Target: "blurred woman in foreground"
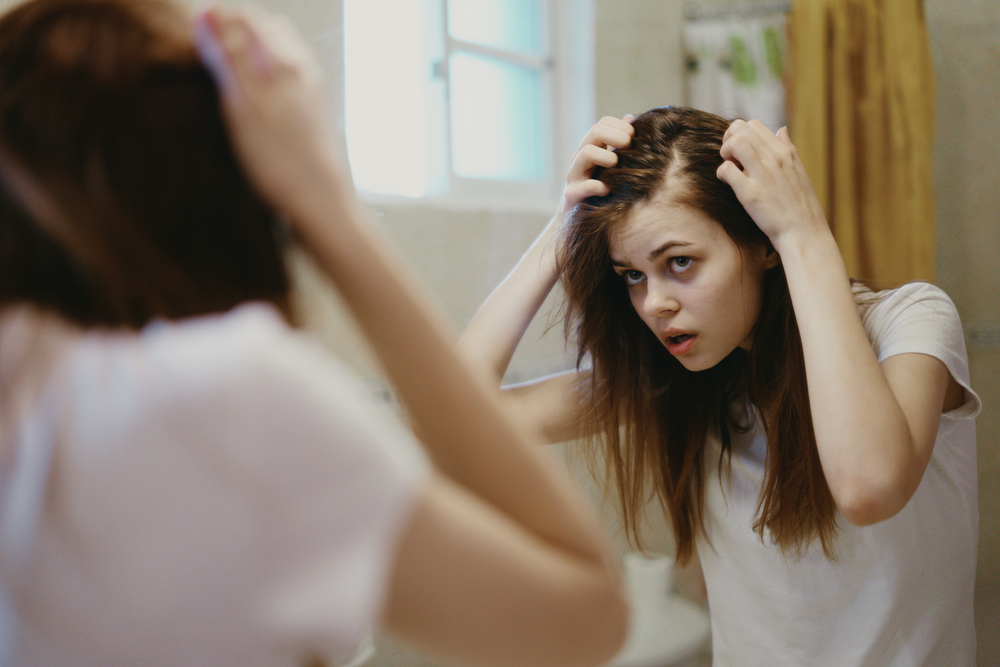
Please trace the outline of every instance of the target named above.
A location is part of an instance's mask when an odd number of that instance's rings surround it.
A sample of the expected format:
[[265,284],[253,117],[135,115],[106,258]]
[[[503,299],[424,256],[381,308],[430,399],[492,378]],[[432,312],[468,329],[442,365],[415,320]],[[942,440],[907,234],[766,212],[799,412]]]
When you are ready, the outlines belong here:
[[[167,0],[33,0],[0,17],[0,178],[0,573],[7,600],[10,665],[289,665],[346,656],[375,623],[445,659],[484,665],[596,665],[608,660],[623,641],[626,611],[598,521],[565,476],[502,415],[491,392],[478,385],[455,356],[452,339],[410,275],[367,225],[334,156],[317,63],[287,23],[250,10],[211,10],[195,19]],[[289,323],[289,293],[279,216],[328,273],[375,348],[426,447],[369,400],[340,365]]]

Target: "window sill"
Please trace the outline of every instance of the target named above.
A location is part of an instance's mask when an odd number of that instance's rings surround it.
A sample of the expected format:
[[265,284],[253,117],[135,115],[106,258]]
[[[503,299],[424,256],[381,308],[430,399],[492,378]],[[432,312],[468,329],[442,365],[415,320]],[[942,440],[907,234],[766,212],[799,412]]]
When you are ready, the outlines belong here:
[[378,194],[359,191],[358,197],[372,207],[388,206],[397,207],[410,207],[470,212],[497,211],[532,215],[549,216],[555,214],[559,201],[560,195],[537,196],[524,196],[516,190],[506,196],[502,195],[465,197],[455,195],[440,197],[410,197]]

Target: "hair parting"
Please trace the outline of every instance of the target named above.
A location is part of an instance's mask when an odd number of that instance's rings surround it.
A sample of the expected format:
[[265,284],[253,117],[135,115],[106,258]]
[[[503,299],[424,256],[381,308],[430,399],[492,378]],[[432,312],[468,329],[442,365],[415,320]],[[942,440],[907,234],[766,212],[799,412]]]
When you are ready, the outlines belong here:
[[633,309],[625,286],[610,264],[610,238],[635,207],[665,194],[678,206],[696,208],[718,222],[741,250],[770,244],[728,186],[716,177],[722,140],[730,121],[704,112],[681,107],[663,107],[639,115],[632,123],[635,133],[629,148],[617,151],[618,163],[593,174],[610,188],[610,194],[582,201],[563,225],[558,255],[561,280],[567,297],[565,333],[578,347],[577,363],[592,365],[594,458],[603,458],[606,477],[618,494],[627,538],[641,547],[640,515],[654,494],[672,523],[679,563],[691,559],[699,536],[704,536],[703,508],[706,468],[704,441],[714,435],[722,441],[720,475],[732,449],[731,433],[748,432],[758,419],[768,439],[765,479],[758,503],[755,528],[762,540],[771,540],[786,552],[799,551],[816,538],[831,559],[836,528],[835,506],[821,468],[811,421],[800,338],[781,264],[765,273],[764,300],[750,351],[737,348],[715,367],[697,372],[688,371],[665,348]]

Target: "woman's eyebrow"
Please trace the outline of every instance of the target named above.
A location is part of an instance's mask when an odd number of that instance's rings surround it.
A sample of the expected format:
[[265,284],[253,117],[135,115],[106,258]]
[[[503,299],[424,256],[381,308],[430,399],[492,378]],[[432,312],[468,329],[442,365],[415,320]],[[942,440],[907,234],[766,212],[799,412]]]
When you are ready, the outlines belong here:
[[685,247],[693,244],[689,242],[675,241],[668,241],[650,252],[647,258],[650,261],[654,261],[663,254],[675,247]]
[[[694,245],[690,242],[674,241],[668,241],[650,252],[647,258],[650,261],[654,261],[659,257],[670,250],[675,247],[684,247]],[[610,257],[610,262],[613,267],[624,268],[630,265],[625,261]]]

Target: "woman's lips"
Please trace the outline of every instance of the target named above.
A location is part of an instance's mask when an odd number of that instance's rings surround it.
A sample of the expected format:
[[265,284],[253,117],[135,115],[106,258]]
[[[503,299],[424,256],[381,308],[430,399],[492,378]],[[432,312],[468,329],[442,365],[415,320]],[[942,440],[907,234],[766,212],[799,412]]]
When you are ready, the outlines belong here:
[[681,356],[690,352],[696,342],[697,334],[678,334],[676,335],[668,336],[664,338],[664,343],[670,353],[675,356]]

